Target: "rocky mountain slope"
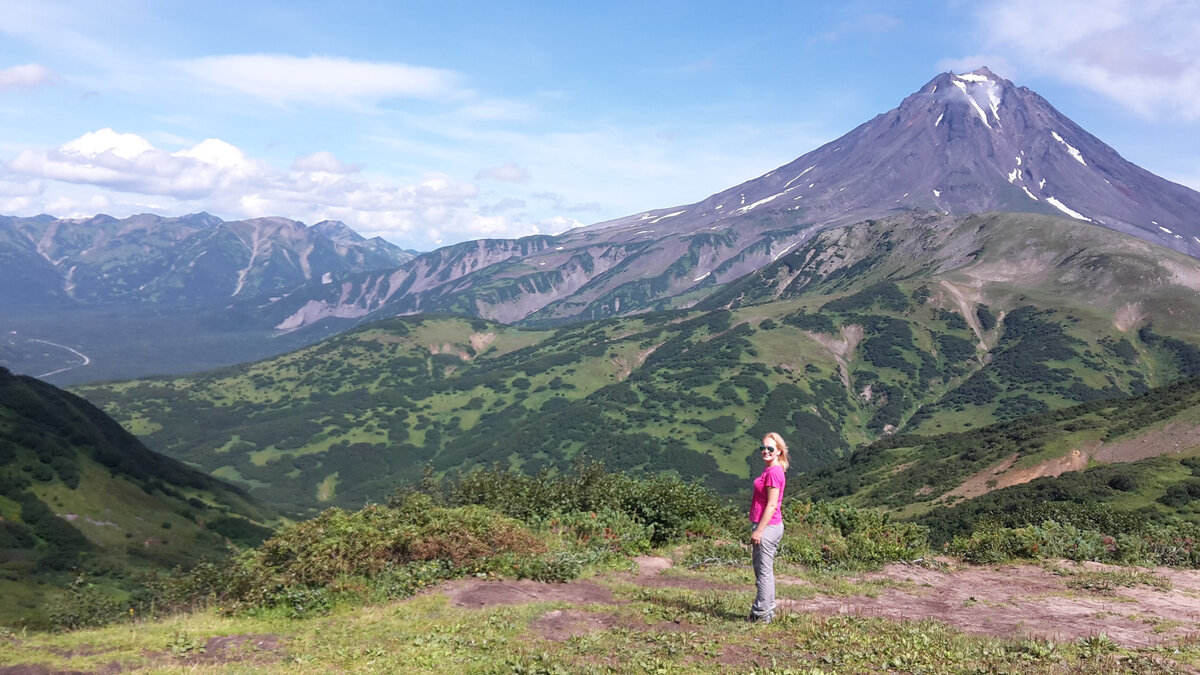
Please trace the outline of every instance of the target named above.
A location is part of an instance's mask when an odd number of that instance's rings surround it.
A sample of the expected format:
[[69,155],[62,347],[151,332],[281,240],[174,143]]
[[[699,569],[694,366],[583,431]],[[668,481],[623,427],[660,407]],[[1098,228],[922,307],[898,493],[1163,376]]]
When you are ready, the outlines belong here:
[[1195,256],[1200,255],[1200,193],[1158,177],[1134,165],[1052,107],[1045,99],[984,69],[964,74],[942,73],[890,111],[782,167],[693,204],[654,210],[551,237],[469,242],[431,252],[394,271],[366,275],[334,287],[300,289],[264,307],[259,315],[286,331],[322,322],[441,311],[536,325],[687,306],[717,288],[775,260],[826,228],[915,209],[953,215],[993,211],[1037,213],[1069,217],[1126,233]]

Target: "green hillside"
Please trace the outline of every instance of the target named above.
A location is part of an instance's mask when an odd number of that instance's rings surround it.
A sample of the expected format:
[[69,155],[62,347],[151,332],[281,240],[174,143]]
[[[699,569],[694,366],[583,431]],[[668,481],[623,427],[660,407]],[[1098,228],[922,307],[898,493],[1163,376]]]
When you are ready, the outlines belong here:
[[756,435],[774,428],[791,441],[796,469],[815,470],[884,435],[959,431],[1097,400],[1136,394],[1200,372],[1200,325],[1182,318],[1200,315],[1200,263],[1107,230],[1049,217],[994,214],[959,218],[909,215],[825,232],[697,308],[530,331],[465,317],[423,316],[385,320],[273,359],[187,377],[98,384],[77,388],[154,448],[239,484],[264,500],[305,514],[327,504],[357,507],[419,477],[427,464],[438,473],[496,463],[530,472],[565,469],[582,452],[618,470],[671,474],[704,481],[725,495],[743,490]]
[[219,559],[235,548],[256,544],[272,531],[263,525],[273,519],[272,512],[237,488],[150,450],[98,409],[78,397],[29,377],[16,377],[0,367],[0,598],[0,624],[45,622],[57,603],[69,603],[66,587],[74,585],[77,590],[94,585],[101,599],[117,600],[137,588],[143,572],[191,566],[205,559]]
[[1005,512],[1048,501],[1088,504],[1106,503],[1119,511],[1136,511],[1153,520],[1176,515],[1200,524],[1200,378],[1193,378],[1130,397],[1094,401],[979,429],[931,436],[901,434],[884,438],[856,450],[850,456],[809,473],[799,492],[812,499],[835,499],[860,507],[882,507],[914,517],[937,512],[936,518],[947,518],[956,513]]

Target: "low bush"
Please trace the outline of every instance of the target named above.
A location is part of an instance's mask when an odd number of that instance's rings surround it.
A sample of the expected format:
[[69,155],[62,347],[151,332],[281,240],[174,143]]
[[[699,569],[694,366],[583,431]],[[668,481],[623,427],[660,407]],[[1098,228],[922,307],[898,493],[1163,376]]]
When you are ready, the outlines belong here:
[[120,601],[97,587],[81,576],[74,581],[68,591],[67,595],[51,603],[47,612],[49,626],[57,630],[71,630],[100,626],[130,617],[124,613],[124,607]]
[[1112,534],[1096,529],[1084,529],[1071,524],[1048,520],[1040,523],[1019,527],[1002,527],[992,523],[984,524],[969,536],[957,536],[945,545],[946,551],[968,562],[986,564],[1018,559],[1063,558],[1078,561],[1092,561],[1126,565],[1160,565],[1195,568],[1200,567],[1200,551],[1195,548],[1200,529],[1188,523],[1163,524],[1147,524],[1136,532],[1116,531]]
[[789,505],[788,532],[785,536],[786,544],[782,556],[784,560],[809,565],[853,568],[870,567],[901,560],[912,560],[929,555],[927,528],[913,523],[894,521],[888,513],[865,509],[857,509],[830,502],[804,502]]
[[371,505],[355,513],[333,508],[313,519],[291,526],[234,561],[226,593],[229,599],[251,606],[288,605],[298,589],[364,590],[378,579],[404,593],[432,571],[443,579],[470,573],[501,573],[543,553],[546,546],[523,524],[477,505],[454,508],[435,507],[429,497],[414,493],[395,507]]
[[577,463],[572,472],[552,476],[544,472],[536,476],[529,476],[508,468],[479,469],[452,479],[439,480],[427,476],[420,486],[396,493],[391,503],[404,500],[412,493],[428,495],[435,503],[480,505],[524,522],[545,522],[557,515],[576,513],[604,513],[613,518],[620,513],[631,524],[647,529],[652,547],[692,537],[709,535],[728,528],[740,519],[740,511],[732,508],[703,485],[683,481],[677,478],[658,476],[637,477],[608,471],[602,463],[585,460]]

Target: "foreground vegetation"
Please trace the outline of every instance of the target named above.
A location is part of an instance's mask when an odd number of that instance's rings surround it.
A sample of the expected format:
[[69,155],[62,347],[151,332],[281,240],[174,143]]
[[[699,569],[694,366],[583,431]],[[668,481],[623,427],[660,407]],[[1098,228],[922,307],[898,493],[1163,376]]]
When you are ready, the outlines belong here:
[[[748,668],[856,670],[874,668],[952,673],[963,670],[1132,671],[1200,661],[1200,647],[1184,644],[1181,652],[1125,650],[1105,638],[1060,645],[1041,640],[1008,641],[969,637],[937,623],[786,614],[769,629],[747,629],[741,621],[752,589],[742,511],[697,485],[662,477],[632,477],[585,461],[568,473],[533,477],[497,467],[443,480],[432,477],[382,503],[351,512],[336,508],[287,528],[231,562],[151,577],[142,596],[122,605],[80,588],[71,612],[56,616],[62,629],[134,622],[137,631],[119,627],[58,637],[0,639],[0,659],[22,664],[34,654],[64,668],[115,662],[161,669],[201,661],[209,639],[221,634],[271,635],[271,655],[256,655],[252,647],[221,657],[221,668],[263,669],[264,658],[280,669],[433,669],[450,662],[458,669],[534,674],[561,671],[675,671],[716,669],[726,656]],[[788,536],[779,558],[779,573],[797,575],[829,595],[845,592],[846,575],[895,561],[930,562],[931,549],[925,528],[869,510],[794,500],[787,503]],[[536,604],[469,615],[433,595],[391,604],[444,581],[460,577],[562,581],[586,577],[603,580],[622,604],[619,609],[578,607],[571,611],[609,615],[604,632],[555,644],[526,638],[530,621],[561,605]],[[1111,560],[1111,550],[1122,550],[1122,562],[1163,562],[1198,568],[1196,554],[1152,558],[1170,542],[1148,542],[1139,549],[1126,544],[1135,534],[1096,531],[1051,520],[1011,527],[981,520],[969,537],[956,538],[946,551],[975,562],[1067,557],[1077,560]],[[706,580],[688,590],[635,585],[618,573],[630,569],[632,556],[652,551],[669,552],[688,578]],[[1079,585],[1155,583],[1152,575],[1124,579],[1080,574]]]

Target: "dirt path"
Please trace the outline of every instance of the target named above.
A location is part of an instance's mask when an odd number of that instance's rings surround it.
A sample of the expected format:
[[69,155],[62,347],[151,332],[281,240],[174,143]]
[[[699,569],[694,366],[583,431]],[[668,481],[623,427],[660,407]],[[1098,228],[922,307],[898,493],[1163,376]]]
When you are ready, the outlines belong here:
[[[1123,646],[1139,648],[1174,642],[1182,638],[1200,639],[1200,571],[1171,569],[1137,570],[1167,590],[1145,585],[1105,587],[1104,583],[1071,586],[1071,580],[1089,579],[1124,569],[1090,563],[1079,564],[1061,561],[1046,565],[948,566],[942,570],[898,564],[856,578],[860,580],[889,581],[896,585],[871,595],[818,595],[803,600],[780,599],[782,611],[857,615],[902,620],[936,619],[962,631],[1002,637],[1036,636],[1057,641],[1076,640],[1102,634]],[[608,588],[598,581],[579,581],[563,584],[487,580],[471,578],[445,584],[440,589],[458,606],[476,608],[499,605],[560,601],[582,604],[620,604]],[[537,619],[533,628],[546,639],[563,640],[614,626],[615,614],[556,609]],[[640,574],[621,575],[621,581],[656,587],[735,589],[701,580],[659,574],[671,564],[665,558],[639,558]],[[781,578],[780,583],[809,584],[803,580]]]

